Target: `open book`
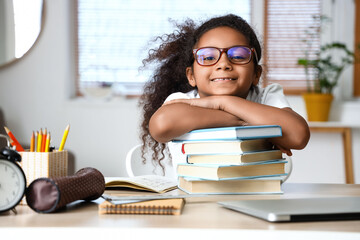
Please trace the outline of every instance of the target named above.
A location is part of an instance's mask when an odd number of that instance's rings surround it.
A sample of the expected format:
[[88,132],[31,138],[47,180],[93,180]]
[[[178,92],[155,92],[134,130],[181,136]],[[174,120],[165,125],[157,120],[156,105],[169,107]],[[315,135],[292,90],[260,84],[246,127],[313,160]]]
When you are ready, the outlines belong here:
[[108,188],[129,188],[133,189],[149,191],[159,193],[163,193],[177,188],[177,180],[172,178],[156,175],[141,175],[143,176],[127,177],[107,177],[105,187]]

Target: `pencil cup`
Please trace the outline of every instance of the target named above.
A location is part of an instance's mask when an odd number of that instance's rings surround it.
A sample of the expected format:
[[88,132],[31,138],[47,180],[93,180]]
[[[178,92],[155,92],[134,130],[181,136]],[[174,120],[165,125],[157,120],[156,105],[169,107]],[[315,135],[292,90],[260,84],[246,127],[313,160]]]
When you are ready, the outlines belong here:
[[[22,152],[19,152],[22,158],[20,164],[25,174],[26,178],[27,186],[36,179],[41,178],[46,178],[63,177],[68,175],[68,153],[65,149],[64,151],[42,152],[30,152],[26,151]],[[21,202],[21,204],[26,204],[25,197]]]

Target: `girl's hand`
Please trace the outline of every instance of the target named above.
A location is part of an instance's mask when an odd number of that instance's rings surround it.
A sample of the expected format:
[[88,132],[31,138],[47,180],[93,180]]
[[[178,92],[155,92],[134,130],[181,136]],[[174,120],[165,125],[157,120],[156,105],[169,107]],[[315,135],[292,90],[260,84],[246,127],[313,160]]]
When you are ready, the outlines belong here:
[[189,99],[177,99],[166,102],[162,105],[167,105],[177,103],[183,103],[188,104],[192,106],[194,106],[212,109],[219,110],[223,110],[220,103],[219,98],[221,96],[212,96],[208,97],[199,98]]
[[278,145],[275,146],[282,152],[289,156],[292,156],[292,153],[290,149],[286,149]]

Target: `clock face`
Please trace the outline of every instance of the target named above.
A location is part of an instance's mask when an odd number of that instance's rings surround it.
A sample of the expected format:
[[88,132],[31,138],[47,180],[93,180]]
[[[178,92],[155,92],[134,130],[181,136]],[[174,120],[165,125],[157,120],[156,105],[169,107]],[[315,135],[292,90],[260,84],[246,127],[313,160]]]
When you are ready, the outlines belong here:
[[26,181],[25,176],[21,168],[17,164],[7,160],[0,159],[0,212],[10,210],[18,204],[22,198],[24,194],[26,186]]

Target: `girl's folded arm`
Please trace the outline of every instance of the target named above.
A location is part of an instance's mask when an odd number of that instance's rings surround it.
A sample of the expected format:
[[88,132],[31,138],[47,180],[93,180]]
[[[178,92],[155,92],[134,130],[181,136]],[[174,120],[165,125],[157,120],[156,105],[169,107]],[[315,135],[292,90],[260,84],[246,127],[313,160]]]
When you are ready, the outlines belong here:
[[273,138],[272,142],[289,155],[291,155],[290,149],[303,149],[308,143],[310,135],[309,127],[304,119],[290,108],[278,108],[270,106],[249,101],[239,97],[233,96],[210,96],[210,97],[191,99],[179,99],[168,102],[165,104],[170,105],[177,103],[185,103],[191,106],[195,106],[212,109],[218,109],[235,116],[247,123],[251,125],[280,125],[282,128],[283,136],[280,138]]
[[175,104],[164,105],[157,110],[152,116],[149,123],[149,130],[152,137],[157,141],[163,143],[167,142],[176,137],[195,129],[215,127],[223,127],[228,126],[243,125],[243,121],[231,114],[220,110],[205,108],[182,103],[177,103]]
[[252,125],[273,124],[280,125],[282,128],[283,136],[280,138],[275,138],[271,140],[282,149],[303,149],[308,143],[310,136],[309,128],[307,122],[299,115],[290,108],[279,108],[248,101],[238,97],[229,96],[221,98],[220,103],[220,109],[232,114],[242,119]]

